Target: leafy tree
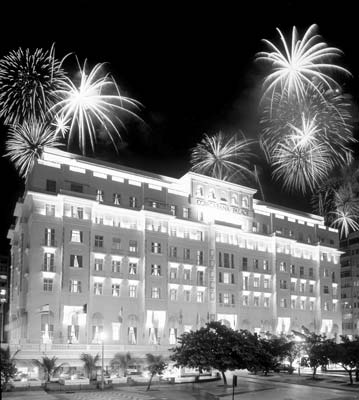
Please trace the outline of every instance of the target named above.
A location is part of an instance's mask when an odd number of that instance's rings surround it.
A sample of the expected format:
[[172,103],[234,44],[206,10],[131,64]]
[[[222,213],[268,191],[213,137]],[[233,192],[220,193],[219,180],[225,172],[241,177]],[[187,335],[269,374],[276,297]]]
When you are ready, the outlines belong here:
[[116,353],[110,363],[111,368],[114,370],[118,371],[122,368],[124,376],[126,377],[127,373],[127,369],[131,362],[132,358],[129,352],[128,352],[124,354],[118,353]]
[[339,343],[332,343],[328,348],[328,356],[331,362],[341,365],[347,372],[349,374],[350,384],[353,384],[353,372],[358,371],[359,361],[359,337],[357,337],[353,340],[351,340],[346,336],[341,336],[343,342]]
[[147,392],[150,388],[153,377],[157,374],[161,376],[167,365],[162,358],[162,356],[155,356],[151,354],[146,354],[147,361],[148,365],[148,369],[150,373],[150,379],[146,390]]
[[32,361],[32,363],[44,372],[45,381],[50,383],[50,378],[55,376],[61,369],[66,363],[63,363],[59,365],[56,365],[58,360],[55,356],[51,358],[47,357],[48,356],[43,356],[41,361],[37,360],[36,359]]
[[0,348],[0,356],[1,372],[0,376],[1,380],[1,387],[5,389],[6,390],[8,383],[10,379],[14,378],[17,372],[16,364],[15,363],[16,359],[15,358],[19,350],[17,351],[11,356],[10,352],[10,348],[9,347],[5,349],[4,348]]
[[87,376],[90,380],[92,380],[96,379],[96,376],[97,364],[100,358],[99,354],[95,355],[97,356],[92,356],[91,354],[87,353],[82,353],[80,356],[80,360],[84,362],[84,369]]
[[186,366],[192,368],[197,368],[201,371],[213,368],[218,369],[221,373],[223,378],[224,384],[227,384],[225,371],[230,370],[247,368],[248,364],[248,358],[253,359],[250,349],[253,350],[253,334],[247,331],[235,331],[223,325],[219,322],[211,322],[198,330],[185,333],[179,338],[179,346],[172,349],[173,353],[170,358],[176,362],[176,367]]

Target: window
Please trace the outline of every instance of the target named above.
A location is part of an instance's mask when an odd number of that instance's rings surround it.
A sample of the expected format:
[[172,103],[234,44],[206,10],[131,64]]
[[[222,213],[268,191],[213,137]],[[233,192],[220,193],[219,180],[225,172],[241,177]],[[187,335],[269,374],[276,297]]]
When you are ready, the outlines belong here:
[[204,286],[204,272],[202,271],[197,271],[197,285]]
[[197,250],[196,259],[197,266],[198,265],[203,265],[204,261],[203,260],[203,251],[199,250]]
[[188,302],[191,300],[191,292],[188,290],[184,290],[184,299],[187,303]]
[[98,224],[103,224],[103,216],[100,216],[96,215],[95,218],[95,223]]
[[197,186],[196,191],[196,196],[198,197],[202,197],[204,196],[203,187],[201,186]]
[[243,290],[248,290],[249,283],[249,279],[248,276],[245,276],[243,280]]
[[137,273],[137,263],[129,263],[129,275],[136,275]]
[[161,276],[161,266],[156,264],[152,264],[151,267],[151,275],[154,276]]
[[314,301],[310,301],[309,304],[309,310],[312,311],[314,310]]
[[103,269],[103,261],[105,261],[101,258],[95,258],[94,263],[94,270],[97,271],[102,271]]
[[229,268],[230,266],[230,255],[228,253],[224,253],[223,256],[223,265],[225,268]]
[[184,250],[184,254],[183,258],[186,260],[189,260],[190,258],[190,249],[185,248]]
[[120,333],[121,323],[118,322],[116,323],[113,322],[112,325],[112,340],[117,341],[121,340],[120,339]]
[[243,257],[242,260],[242,267],[243,271],[247,271],[248,269],[248,259],[245,257]]
[[204,301],[204,295],[203,291],[197,291],[197,302],[199,303],[203,303]]
[[329,277],[329,270],[328,269],[324,269],[324,277]]
[[300,276],[301,277],[305,276],[304,275],[304,267],[302,266],[300,266],[300,272],[299,270]]
[[44,262],[43,269],[44,271],[53,272],[54,270],[54,254],[52,253],[44,253]]
[[323,293],[328,294],[329,294],[329,286],[325,285],[323,287]]
[[45,228],[45,246],[55,246],[55,229],[51,228]]
[[177,206],[175,205],[171,205],[170,207],[170,211],[173,216],[176,216],[177,208]]
[[46,180],[46,191],[49,192],[55,193],[57,192],[56,185],[56,181],[52,180]]
[[94,285],[94,294],[97,295],[102,295],[103,293],[103,283],[101,282],[95,282]]
[[234,281],[234,274],[227,273],[223,273],[223,283],[228,284],[233,283],[231,279],[231,277]]
[[287,281],[285,280],[280,280],[280,289],[287,289]]
[[300,308],[301,310],[305,310],[305,301],[303,300],[301,300],[300,304]]
[[160,289],[157,287],[153,287],[151,290],[151,298],[155,299],[159,299],[160,297]]
[[101,203],[104,201],[104,191],[100,189],[98,189],[96,193],[96,200]]
[[177,289],[170,289],[170,300],[172,301],[176,301],[177,299]]
[[314,284],[309,284],[309,293],[312,294],[314,293]]
[[129,252],[133,253],[137,253],[138,249],[138,246],[137,241],[134,240],[130,240],[129,243]]
[[196,239],[200,241],[203,241],[204,239],[204,235],[202,231],[197,231],[196,234]]
[[291,309],[295,309],[296,307],[296,299],[294,298],[292,299],[291,300]]
[[244,295],[242,299],[242,302],[243,306],[248,306],[249,302],[248,299],[248,295]]
[[115,250],[120,250],[121,244],[121,239],[116,237],[113,237],[112,240],[112,249]]
[[270,304],[269,303],[269,297],[264,297],[264,304],[263,302],[264,307],[268,308]]
[[104,237],[99,235],[95,235],[95,247],[99,248],[103,248],[104,242]]
[[50,291],[50,293],[53,289],[53,279],[44,279],[43,282],[43,290],[46,291]]
[[329,311],[329,304],[326,300],[324,303],[324,308],[323,306],[324,310],[325,311]]
[[259,306],[259,297],[258,296],[254,296],[253,301],[253,305],[257,307]]
[[113,196],[113,204],[116,205],[120,205],[121,203],[121,198],[120,194],[116,193],[114,193]]
[[70,280],[69,291],[72,293],[81,293],[81,281],[77,280]]
[[70,191],[81,193],[83,193],[83,185],[81,184],[76,183],[72,182],[70,185]]
[[300,286],[300,292],[303,293],[305,292],[305,283],[301,283]]
[[190,274],[191,276],[191,270],[189,269],[184,269],[183,275],[183,279],[186,281],[191,279]]
[[177,329],[175,328],[170,328],[169,331],[169,344],[171,345],[175,345],[177,342]]
[[137,343],[137,328],[132,326],[128,328],[128,343],[133,345]]
[[221,283],[223,283],[222,274],[222,272],[219,272],[218,278],[218,282]]
[[264,289],[269,289],[270,287],[270,283],[268,278],[265,278],[263,282],[263,285]]
[[287,271],[286,264],[285,262],[280,262],[280,270],[281,272],[285,272]]
[[280,301],[280,307],[283,308],[287,308],[287,299],[283,298],[281,298]]
[[71,242],[80,243],[84,242],[83,241],[83,232],[78,230],[71,230]]
[[83,207],[81,207],[71,206],[71,217],[74,218],[83,219],[84,216],[83,211]]
[[116,273],[120,273],[121,263],[119,260],[112,260],[112,272]]
[[157,242],[152,242],[151,247],[151,252],[155,254],[161,254],[161,243]]
[[230,298],[229,293],[224,293],[223,296],[223,303],[228,305],[230,302]]
[[209,189],[209,193],[208,197],[212,200],[215,200],[216,198],[215,192],[214,189],[210,188],[212,189]]
[[129,288],[129,297],[132,298],[136,298],[137,296],[137,286],[135,285],[130,285]]
[[264,271],[268,271],[269,269],[269,262],[268,260],[264,260],[263,263],[263,269]]
[[170,271],[170,279],[177,279],[177,269],[175,268],[171,268]]
[[337,303],[333,303],[332,306],[332,311],[335,312],[337,311]]
[[254,288],[258,288],[260,283],[260,281],[259,277],[255,277],[253,281],[253,284]]
[[46,216],[55,216],[55,205],[50,204],[46,204],[45,207],[45,212]]
[[249,204],[249,201],[247,196],[243,196],[242,199],[242,207],[244,208],[248,208]]
[[189,217],[189,208],[185,207],[183,207],[183,218],[188,219]]
[[254,259],[253,262],[253,267],[256,271],[259,267],[259,263],[258,259]]
[[177,258],[177,247],[171,246],[170,247],[170,257],[175,258]]
[[70,267],[78,268],[82,268],[83,266],[83,257],[80,255],[70,255]]
[[137,198],[133,196],[130,196],[129,199],[129,206],[132,208],[137,208]]
[[295,265],[291,264],[290,267],[290,274],[295,275]]
[[297,290],[296,289],[296,282],[291,282],[290,286],[290,290],[293,291]]

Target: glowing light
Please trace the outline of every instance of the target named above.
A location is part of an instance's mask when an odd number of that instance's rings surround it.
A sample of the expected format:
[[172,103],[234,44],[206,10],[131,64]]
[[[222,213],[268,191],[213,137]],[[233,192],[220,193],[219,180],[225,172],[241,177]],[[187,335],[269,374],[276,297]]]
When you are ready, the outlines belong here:
[[120,111],[125,112],[138,118],[136,114],[124,106],[138,107],[139,103],[132,99],[121,95],[115,82],[108,74],[102,75],[103,64],[97,64],[88,74],[86,71],[86,61],[82,68],[79,66],[80,81],[78,86],[69,79],[64,82],[65,88],[56,90],[56,94],[61,98],[50,110],[57,110],[57,114],[62,121],[70,120],[71,122],[69,129],[69,143],[73,140],[75,134],[78,133],[79,146],[84,155],[86,153],[87,141],[89,140],[93,151],[97,140],[96,133],[96,128],[101,127],[111,140],[112,143],[116,149],[115,135],[121,139],[119,132],[115,124],[116,121],[124,128],[124,123],[114,113]]
[[29,121],[25,121],[21,124],[15,124],[10,126],[6,147],[7,152],[6,155],[14,163],[15,167],[19,172],[20,176],[26,178],[31,171],[34,165],[36,160],[40,158],[45,147],[54,147],[60,145],[51,127],[46,122],[39,122],[34,119]]
[[305,97],[305,84],[309,84],[316,90],[316,83],[322,82],[328,89],[336,88],[338,85],[336,81],[328,75],[327,71],[334,70],[350,74],[349,71],[342,67],[329,62],[330,58],[339,56],[342,52],[337,48],[328,46],[325,42],[321,41],[321,37],[315,33],[318,25],[312,24],[305,33],[302,39],[298,39],[298,33],[295,26],[292,30],[292,36],[290,44],[288,44],[282,32],[277,28],[282,44],[282,49],[266,39],[262,40],[268,45],[270,51],[266,52],[261,52],[257,54],[257,59],[271,63],[272,71],[264,80],[264,97],[278,90],[282,93],[285,88],[289,96],[293,94],[298,98]]
[[54,120],[52,123],[52,126],[54,126],[56,133],[61,133],[62,137],[65,138],[70,128],[69,125],[69,119],[65,120],[63,116],[59,115],[55,115]]
[[243,136],[235,135],[230,137],[226,136],[221,132],[211,137],[205,134],[203,139],[196,147],[192,149],[191,157],[192,171],[211,176],[218,179],[225,180],[230,180],[237,176],[251,175],[253,174],[249,167],[249,158],[252,154],[249,152],[249,148],[253,141],[249,141]]
[[55,91],[63,88],[64,83],[66,76],[61,66],[61,62],[55,59],[54,52],[54,45],[50,50],[36,49],[33,53],[28,49],[24,50],[20,48],[12,51],[0,60],[0,116],[3,117],[6,124],[11,124],[20,123],[35,118],[39,120],[45,120],[51,107],[58,99]]

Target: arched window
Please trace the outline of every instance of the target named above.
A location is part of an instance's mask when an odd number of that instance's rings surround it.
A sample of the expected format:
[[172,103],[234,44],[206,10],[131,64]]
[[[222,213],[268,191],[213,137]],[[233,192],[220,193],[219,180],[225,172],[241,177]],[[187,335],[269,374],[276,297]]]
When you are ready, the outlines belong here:
[[43,343],[51,343],[53,339],[54,325],[53,326],[54,316],[53,312],[50,311],[45,314],[41,314],[41,338]]
[[209,196],[208,194],[209,199],[214,200],[216,199],[215,191],[212,187],[209,191]]
[[101,341],[101,335],[103,331],[104,327],[104,319],[102,314],[97,312],[93,314],[92,319],[92,342],[95,343],[100,343]]
[[231,205],[236,206],[238,206],[238,196],[236,194],[232,194],[231,197]]
[[226,192],[222,191],[221,190],[221,195],[220,200],[223,202],[227,202],[227,196]]
[[242,199],[242,207],[244,208],[248,208],[249,206],[249,201],[247,196],[243,196]]
[[198,184],[196,191],[196,196],[199,197],[203,197],[204,195],[203,187],[199,185]]

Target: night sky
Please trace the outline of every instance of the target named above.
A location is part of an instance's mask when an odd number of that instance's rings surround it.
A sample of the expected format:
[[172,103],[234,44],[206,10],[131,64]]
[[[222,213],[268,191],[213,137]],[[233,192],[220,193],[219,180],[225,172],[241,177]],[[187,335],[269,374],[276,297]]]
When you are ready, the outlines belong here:
[[[355,103],[359,104],[358,14],[354,7],[355,2],[285,1],[257,1],[217,2],[212,5],[208,2],[150,2],[155,4],[143,6],[142,2],[100,1],[94,2],[74,0],[54,2],[13,2],[14,6],[1,6],[0,37],[0,58],[17,47],[49,49],[55,41],[56,56],[60,59],[69,53],[76,54],[81,64],[86,58],[90,67],[100,62],[108,62],[106,68],[113,74],[123,93],[143,103],[139,113],[145,123],[126,119],[127,132],[122,132],[124,142],[118,155],[109,144],[100,143],[95,156],[129,166],[179,178],[189,169],[189,152],[205,133],[212,134],[222,130],[231,134],[241,129],[249,138],[258,138],[258,103],[262,79],[266,70],[263,65],[253,61],[257,52],[266,49],[261,39],[265,38],[278,43],[279,37],[274,28],[278,27],[287,35],[295,24],[301,35],[313,23],[318,24],[320,34],[327,43],[341,49],[345,53],[339,62],[353,73],[353,77],[342,80],[344,90],[352,95]],[[7,230],[12,221],[12,212],[17,198],[23,189],[23,185],[9,161],[2,157],[0,161],[4,193],[1,197],[0,253],[5,255],[8,250]],[[263,171],[261,178],[268,201],[310,211],[308,199],[282,192],[280,185],[271,181],[269,169],[258,150],[256,161]],[[67,57],[64,67],[71,74],[77,68],[74,55]],[[0,152],[3,156],[6,131],[1,124]],[[357,111],[354,117],[357,138]]]

